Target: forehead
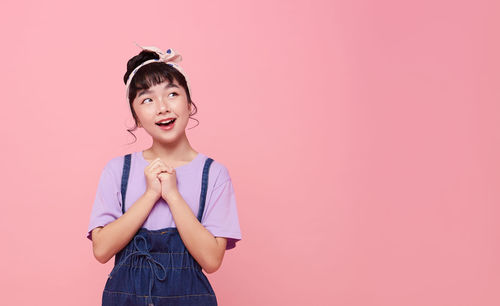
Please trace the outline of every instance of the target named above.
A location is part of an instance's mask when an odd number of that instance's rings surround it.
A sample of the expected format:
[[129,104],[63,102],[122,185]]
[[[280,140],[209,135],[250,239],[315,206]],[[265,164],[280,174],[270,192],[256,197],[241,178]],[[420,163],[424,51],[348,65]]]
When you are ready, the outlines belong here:
[[147,89],[142,89],[137,92],[137,97],[139,97],[146,94],[152,93],[155,91],[167,90],[172,88],[176,89],[180,89],[181,87],[179,83],[174,79],[172,83],[168,81],[169,80],[163,82],[156,85],[154,85]]

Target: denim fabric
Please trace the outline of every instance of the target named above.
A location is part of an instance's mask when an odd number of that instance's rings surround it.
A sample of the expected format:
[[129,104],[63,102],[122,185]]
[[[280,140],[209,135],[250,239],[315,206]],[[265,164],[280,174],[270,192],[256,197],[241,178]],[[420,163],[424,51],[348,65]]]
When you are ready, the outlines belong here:
[[[216,297],[212,287],[197,261],[193,258],[186,248],[176,227],[169,227],[157,230],[139,229],[127,246],[115,255],[115,265],[109,276],[104,289],[102,299],[102,305],[188,305],[217,305]],[[214,159],[208,158],[205,163],[202,178],[202,187],[199,210],[197,215],[200,223],[205,204],[209,167]],[[130,166],[130,157],[124,157],[124,168],[122,180],[122,198],[125,194]],[[121,203],[125,203],[123,197]]]

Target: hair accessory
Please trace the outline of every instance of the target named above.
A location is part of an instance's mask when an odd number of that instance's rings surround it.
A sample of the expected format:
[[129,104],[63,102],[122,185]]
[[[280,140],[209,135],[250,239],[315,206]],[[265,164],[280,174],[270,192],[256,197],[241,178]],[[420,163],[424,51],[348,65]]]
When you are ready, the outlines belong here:
[[144,50],[152,51],[159,55],[159,59],[154,59],[148,60],[142,63],[133,70],[130,74],[127,80],[126,87],[126,98],[128,102],[129,88],[132,79],[136,72],[143,66],[150,63],[157,62],[164,62],[178,70],[185,77],[188,89],[191,95],[191,90],[189,87],[189,82],[187,76],[182,68],[177,64],[182,60],[182,56],[176,52],[172,49],[167,49],[165,53],[160,49],[154,46],[141,46],[135,42],[135,44]]

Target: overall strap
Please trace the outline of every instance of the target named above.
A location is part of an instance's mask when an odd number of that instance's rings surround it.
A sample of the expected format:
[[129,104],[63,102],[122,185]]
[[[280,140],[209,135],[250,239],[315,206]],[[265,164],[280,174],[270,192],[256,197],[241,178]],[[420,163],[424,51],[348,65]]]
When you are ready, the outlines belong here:
[[205,204],[207,192],[208,179],[209,169],[213,161],[213,159],[209,157],[208,157],[205,162],[203,170],[202,179],[202,187],[201,191],[199,207],[197,219],[201,223],[202,216],[204,211]]
[[127,189],[131,160],[131,154],[126,154],[124,157],[124,161],[122,174],[121,185],[122,205],[122,214],[126,213],[125,212],[125,198]]
[[[207,193],[208,185],[208,178],[209,170],[211,165],[214,160],[210,157],[206,159],[203,170],[202,179],[202,188],[200,196],[200,200],[198,214],[197,218],[201,224],[202,215],[204,211]],[[131,161],[131,154],[126,154],[124,157],[123,169],[122,174],[121,184],[122,204],[122,213],[125,213],[125,201],[128,181],[130,169]]]
[[[121,184],[122,205],[122,214],[126,213],[125,212],[125,201],[128,182],[128,179],[130,170],[131,158],[131,154],[126,154],[125,156],[124,154],[124,159],[122,175]],[[118,256],[114,255],[114,266],[116,267],[118,263]]]

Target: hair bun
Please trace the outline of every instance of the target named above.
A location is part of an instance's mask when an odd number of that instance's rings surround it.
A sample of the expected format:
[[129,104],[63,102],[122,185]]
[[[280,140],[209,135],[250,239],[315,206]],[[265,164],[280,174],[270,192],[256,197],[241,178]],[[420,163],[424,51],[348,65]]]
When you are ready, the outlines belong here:
[[127,80],[129,76],[135,68],[144,62],[151,59],[159,59],[159,55],[157,53],[147,50],[142,50],[139,54],[131,58],[127,63],[127,71],[124,77],[124,83],[126,84]]

